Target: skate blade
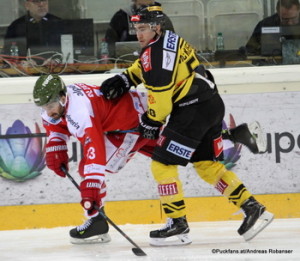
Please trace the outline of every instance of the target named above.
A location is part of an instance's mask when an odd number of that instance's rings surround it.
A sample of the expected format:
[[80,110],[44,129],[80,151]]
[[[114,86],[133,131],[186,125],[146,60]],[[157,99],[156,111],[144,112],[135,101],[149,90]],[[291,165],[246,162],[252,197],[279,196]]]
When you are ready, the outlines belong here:
[[258,149],[258,153],[265,153],[267,150],[267,144],[265,135],[260,125],[257,121],[255,121],[249,124],[248,125],[249,130],[253,137],[254,135],[256,142],[256,144]]
[[150,245],[153,246],[172,246],[187,245],[192,243],[192,240],[190,239],[188,234],[183,234],[179,235],[173,236],[166,238],[150,238]]
[[252,228],[251,228],[245,233],[243,235],[245,241],[249,241],[255,237],[257,235],[264,229],[272,222],[274,218],[274,214],[271,213],[267,211],[265,211],[259,218]]
[[111,241],[111,238],[108,233],[104,234],[103,234],[87,238],[81,238],[83,239],[77,238],[70,237],[70,242],[73,244],[91,244],[102,243],[106,243]]

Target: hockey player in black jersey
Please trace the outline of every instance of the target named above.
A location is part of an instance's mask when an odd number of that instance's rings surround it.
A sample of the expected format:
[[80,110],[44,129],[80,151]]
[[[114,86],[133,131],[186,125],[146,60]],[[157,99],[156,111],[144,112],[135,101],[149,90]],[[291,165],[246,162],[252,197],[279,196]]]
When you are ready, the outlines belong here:
[[[212,185],[231,202],[244,211],[245,217],[238,231],[246,241],[250,240],[266,227],[273,220],[273,214],[267,211],[265,206],[259,203],[247,189],[235,173],[226,169],[224,165],[220,162],[223,158],[222,127],[222,122],[225,112],[225,107],[210,72],[205,70],[201,70],[200,63],[193,47],[181,37],[170,31],[164,29],[164,14],[160,5],[151,5],[140,8],[132,18],[142,50],[139,58],[123,73],[107,80],[102,83],[102,92],[107,99],[119,98],[133,86],[143,83],[148,92],[148,111],[141,116],[139,130],[142,136],[149,139],[158,139],[152,157],[151,168],[154,178],[158,184],[158,190],[162,206],[169,220],[164,228],[150,232],[150,244],[158,246],[173,244],[190,244],[189,228],[186,216],[186,208],[184,200],[182,184],[178,175],[178,165],[185,166],[189,163],[192,163],[197,173],[203,180]],[[178,241],[168,241],[173,235]],[[164,124],[163,131],[159,131]]]

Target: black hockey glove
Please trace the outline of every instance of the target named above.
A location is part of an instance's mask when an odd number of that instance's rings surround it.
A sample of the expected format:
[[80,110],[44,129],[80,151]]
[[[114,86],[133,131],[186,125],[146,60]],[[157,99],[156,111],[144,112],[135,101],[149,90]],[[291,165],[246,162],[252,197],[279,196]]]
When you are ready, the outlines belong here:
[[157,121],[154,121],[148,118],[147,113],[145,113],[141,116],[140,123],[138,128],[138,132],[139,130],[141,136],[147,139],[151,139],[153,140],[158,138],[159,137],[160,129],[163,124]]
[[110,100],[113,99],[120,97],[125,93],[129,91],[129,90],[132,85],[131,81],[130,81],[126,75],[122,73],[114,76],[106,80],[102,83],[101,91],[106,99]]

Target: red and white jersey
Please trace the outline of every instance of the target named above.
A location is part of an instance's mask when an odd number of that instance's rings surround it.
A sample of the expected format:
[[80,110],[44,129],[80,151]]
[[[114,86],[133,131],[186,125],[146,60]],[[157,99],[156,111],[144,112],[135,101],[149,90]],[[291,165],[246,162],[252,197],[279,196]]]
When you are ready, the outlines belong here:
[[80,142],[83,148],[83,159],[80,165],[81,169],[80,173],[85,177],[99,175],[104,177],[106,170],[110,172],[116,172],[123,167],[130,157],[132,152],[136,151],[149,141],[139,137],[138,133],[130,130],[137,128],[139,121],[139,115],[146,111],[147,98],[146,94],[134,91],[126,93],[121,99],[111,101],[107,100],[103,97],[99,86],[82,84],[75,84],[67,86],[67,101],[65,115],[57,121],[47,115],[45,111],[42,111],[43,124],[47,132],[49,140],[61,139],[68,140],[71,135],[77,138]]

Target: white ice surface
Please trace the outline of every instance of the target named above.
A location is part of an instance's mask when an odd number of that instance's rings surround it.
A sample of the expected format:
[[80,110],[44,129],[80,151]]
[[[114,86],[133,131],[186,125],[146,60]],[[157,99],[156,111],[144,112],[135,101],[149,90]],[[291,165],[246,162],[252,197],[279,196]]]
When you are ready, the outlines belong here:
[[[69,241],[69,231],[70,227],[65,227],[49,229],[22,230],[8,231],[0,231],[0,261],[85,261],[108,260],[155,260],[159,261],[170,260],[174,261],[189,260],[205,261],[206,260],[226,260],[230,261],[241,260],[245,261],[256,260],[283,260],[290,261],[295,260],[300,261],[300,219],[275,219],[265,230],[250,242],[244,242],[243,238],[238,235],[236,231],[240,224],[240,221],[209,222],[190,222],[191,231],[190,236],[193,240],[192,244],[186,246],[174,247],[151,247],[148,243],[148,235],[150,230],[160,228],[161,224],[143,225],[125,225],[120,227],[129,237],[147,253],[147,257],[141,257],[135,256],[131,250],[133,246],[118,232],[112,227],[110,227],[111,242],[104,244],[82,245],[72,245]],[[269,253],[269,249],[275,250],[288,250],[293,252],[289,254],[273,253]],[[249,253],[245,254],[239,253],[228,253],[234,251],[242,251],[240,250],[253,251],[260,251],[268,253]],[[213,251],[221,251],[218,253],[213,253]]]

